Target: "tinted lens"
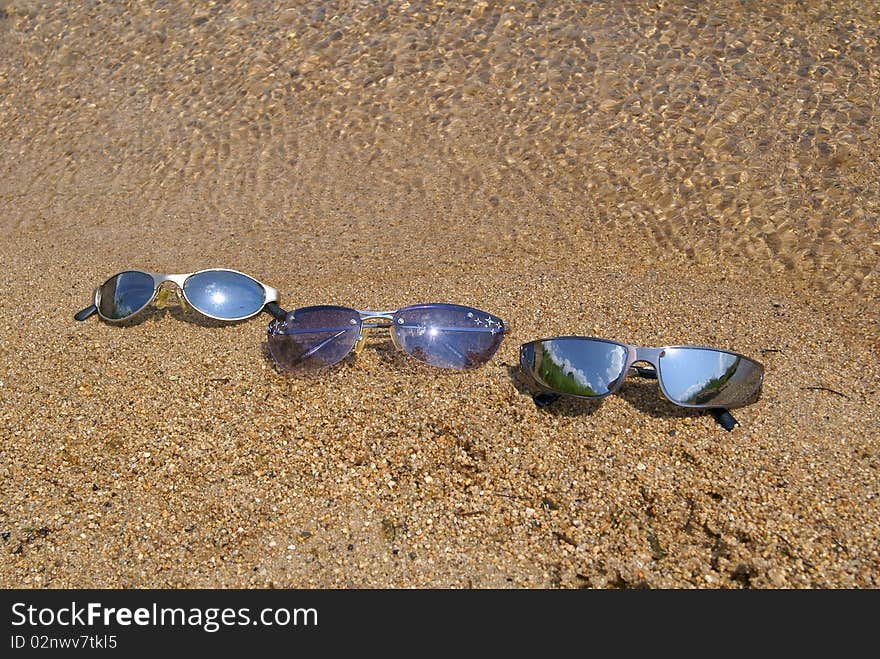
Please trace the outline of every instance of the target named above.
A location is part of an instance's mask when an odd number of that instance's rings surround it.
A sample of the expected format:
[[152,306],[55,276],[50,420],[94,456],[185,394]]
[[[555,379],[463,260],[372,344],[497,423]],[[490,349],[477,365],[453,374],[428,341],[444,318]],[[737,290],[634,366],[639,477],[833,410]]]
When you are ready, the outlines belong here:
[[589,397],[607,395],[623,374],[627,358],[627,351],[625,347],[614,343],[592,339],[573,337],[567,337],[529,343],[522,346],[520,357],[521,367],[539,384],[557,393]]
[[184,292],[191,305],[199,311],[210,316],[226,320],[235,320],[245,318],[258,313],[265,303],[264,289],[259,282],[243,274],[225,270],[213,270],[193,274],[184,283]]
[[420,361],[442,368],[466,369],[480,366],[490,359],[496,351],[504,336],[504,325],[500,319],[483,311],[456,305],[431,304],[407,307],[394,314],[392,330],[401,349]]
[[360,334],[361,325],[358,311],[340,307],[310,307],[291,312],[284,321],[273,321],[269,326],[267,342],[270,354],[280,368],[287,371],[298,372],[313,370],[332,365],[340,361],[351,352]]
[[763,368],[755,362],[735,354],[720,350],[685,347],[681,348],[666,348],[659,358],[659,377],[664,393],[672,402],[683,405],[717,408],[728,408],[744,405],[754,401],[760,391],[763,375]]
[[136,271],[126,271],[116,275],[103,284],[100,289],[100,298],[98,309],[101,315],[105,318],[119,320],[129,317],[146,305],[152,299],[154,292],[153,278],[147,273]]

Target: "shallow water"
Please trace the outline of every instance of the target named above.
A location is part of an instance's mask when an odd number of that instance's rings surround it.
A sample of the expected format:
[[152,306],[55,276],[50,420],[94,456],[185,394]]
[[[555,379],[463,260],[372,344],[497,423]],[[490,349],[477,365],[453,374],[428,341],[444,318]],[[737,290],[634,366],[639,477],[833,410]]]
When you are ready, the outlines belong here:
[[[81,210],[80,224],[100,223],[102,204],[115,199],[155,223],[178,212],[182,201],[202,207],[212,226],[238,232],[306,230],[331,249],[340,233],[292,211],[305,197],[333,207],[338,197],[385,190],[391,206],[415,200],[436,212],[437,241],[468,241],[528,252],[531,240],[558,241],[562,250],[577,251],[586,239],[622,242],[621,249],[657,256],[669,250],[703,260],[738,259],[757,269],[787,270],[819,287],[870,293],[876,283],[878,264],[878,124],[880,11],[871,3],[717,3],[709,12],[681,3],[579,3],[309,2],[292,9],[262,2],[189,3],[47,5],[5,1],[0,26],[0,135],[3,158],[0,192],[4,228],[62,226]],[[375,203],[343,229],[360,246],[420,238],[421,225]]]

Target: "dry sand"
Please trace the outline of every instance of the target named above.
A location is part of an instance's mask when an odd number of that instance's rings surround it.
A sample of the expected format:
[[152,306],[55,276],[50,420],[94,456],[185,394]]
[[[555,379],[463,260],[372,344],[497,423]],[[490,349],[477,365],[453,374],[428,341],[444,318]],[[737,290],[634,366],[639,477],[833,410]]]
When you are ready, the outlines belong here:
[[[375,587],[877,587],[880,583],[880,341],[878,337],[880,19],[875,2],[718,3],[700,10],[686,3],[304,3],[292,8],[265,2],[53,4],[0,1],[0,259],[3,263],[0,332],[0,585],[33,587],[262,586]],[[323,303],[382,309],[435,300],[471,304],[502,316],[512,329],[492,363],[471,373],[420,368],[379,334],[355,360],[317,379],[297,380],[278,375],[264,354],[267,314],[233,326],[211,325],[169,308],[125,328],[71,319],[105,277],[128,267],[179,273],[215,266],[238,268],[279,289],[285,308]],[[632,381],[597,407],[569,401],[539,410],[510,377],[521,341],[571,332],[647,345],[691,343],[724,347],[754,356],[767,368],[763,399],[735,413],[742,425],[727,434],[708,416],[678,409],[661,399],[655,383]]]

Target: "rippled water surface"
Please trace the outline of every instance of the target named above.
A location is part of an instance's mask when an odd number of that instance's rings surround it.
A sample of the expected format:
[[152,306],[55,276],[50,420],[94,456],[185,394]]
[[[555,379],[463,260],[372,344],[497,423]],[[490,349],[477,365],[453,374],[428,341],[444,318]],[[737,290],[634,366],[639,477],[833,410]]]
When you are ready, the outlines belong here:
[[[369,187],[397,195],[429,198],[437,212],[438,232],[453,237],[468,229],[477,241],[507,240],[514,249],[528,249],[529,239],[556,240],[562,249],[576,249],[582,237],[639,241],[631,248],[656,254],[669,250],[701,259],[738,259],[845,291],[873,291],[878,267],[878,126],[880,10],[872,2],[778,3],[380,2],[273,2],[39,3],[16,0],[0,3],[0,149],[3,153],[0,193],[5,229],[91,221],[103,200],[116,199],[157,218],[174,212],[175,199],[203,200],[208,218],[246,216],[254,228],[294,226],[288,210],[300,199],[338,185],[350,194],[359,171],[370,171]],[[355,237],[377,231],[415,238],[422,231],[404,222],[388,225],[370,217],[356,218],[344,229]]]

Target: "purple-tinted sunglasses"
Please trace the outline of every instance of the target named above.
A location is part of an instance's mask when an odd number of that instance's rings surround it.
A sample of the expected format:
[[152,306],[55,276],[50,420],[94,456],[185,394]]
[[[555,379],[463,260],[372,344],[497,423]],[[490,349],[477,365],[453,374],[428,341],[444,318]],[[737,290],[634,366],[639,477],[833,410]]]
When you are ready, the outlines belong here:
[[359,352],[365,341],[363,329],[389,328],[393,342],[401,350],[420,361],[440,368],[467,369],[481,366],[493,356],[503,339],[505,326],[501,319],[489,313],[465,306],[446,304],[419,304],[392,311],[361,311],[339,306],[316,306],[301,308],[288,313],[284,319],[273,321],[268,328],[268,351],[280,369],[295,373],[305,373],[338,363],[353,351]]

